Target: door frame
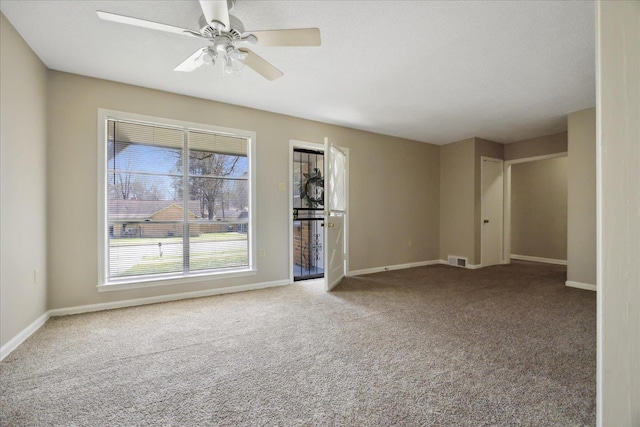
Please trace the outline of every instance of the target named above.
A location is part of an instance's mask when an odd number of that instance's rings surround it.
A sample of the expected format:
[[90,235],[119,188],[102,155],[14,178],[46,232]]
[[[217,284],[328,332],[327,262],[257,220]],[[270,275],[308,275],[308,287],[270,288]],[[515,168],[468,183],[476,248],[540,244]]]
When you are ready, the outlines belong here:
[[550,154],[510,160],[504,162],[503,181],[504,188],[503,193],[504,210],[503,217],[503,263],[508,265],[511,261],[510,255],[511,249],[511,166],[514,164],[565,157],[568,157],[568,152],[559,152]]
[[[293,246],[294,242],[293,225],[293,159],[293,150],[296,148],[307,149],[322,152],[324,153],[324,144],[291,139],[289,141],[289,151],[288,176],[287,181],[288,193],[288,244],[289,260],[288,264],[289,272],[289,280],[290,284],[294,284],[294,259]],[[312,280],[322,280],[320,279],[309,279]],[[322,263],[326,263],[325,259]]]
[[481,156],[480,163],[481,163],[480,180],[480,266],[485,267],[482,255],[483,253],[483,198],[484,162],[489,161],[502,164],[502,170],[501,170],[503,182],[502,205],[502,225],[499,227],[501,234],[500,242],[501,246],[501,258],[499,264],[505,264],[505,224],[506,224],[504,211],[506,198],[504,185],[505,183],[504,160],[486,156]]

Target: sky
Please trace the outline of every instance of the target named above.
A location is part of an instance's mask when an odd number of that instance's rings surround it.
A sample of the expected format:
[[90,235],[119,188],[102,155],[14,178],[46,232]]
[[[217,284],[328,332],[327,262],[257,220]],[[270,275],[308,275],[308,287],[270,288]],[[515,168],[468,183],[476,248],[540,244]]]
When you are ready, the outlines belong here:
[[[181,150],[167,147],[156,146],[145,144],[116,143],[124,147],[113,157],[109,159],[108,170],[108,183],[113,184],[118,178],[114,172],[128,173],[132,181],[138,180],[148,185],[152,182],[163,191],[163,198],[169,200],[174,199],[174,187],[175,175],[180,175]],[[243,177],[248,171],[248,157],[240,157],[233,172],[230,177]],[[111,141],[108,148],[113,150]],[[230,161],[234,156],[228,156]],[[192,152],[196,154],[205,152]]]

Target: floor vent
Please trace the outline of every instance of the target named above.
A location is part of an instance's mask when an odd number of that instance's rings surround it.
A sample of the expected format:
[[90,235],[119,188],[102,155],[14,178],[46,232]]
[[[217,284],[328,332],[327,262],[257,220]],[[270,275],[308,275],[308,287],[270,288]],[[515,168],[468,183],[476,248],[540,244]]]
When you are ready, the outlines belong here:
[[454,256],[448,256],[448,264],[451,265],[461,267],[466,267],[468,260],[467,258]]

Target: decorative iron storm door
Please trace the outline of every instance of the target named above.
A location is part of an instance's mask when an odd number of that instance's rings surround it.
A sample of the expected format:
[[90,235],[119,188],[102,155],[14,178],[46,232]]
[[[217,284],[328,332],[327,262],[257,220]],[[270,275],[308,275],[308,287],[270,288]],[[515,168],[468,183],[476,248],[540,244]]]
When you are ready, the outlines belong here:
[[293,154],[293,250],[294,280],[298,281],[307,279],[322,278],[324,274],[324,255],[323,251],[324,241],[323,227],[324,223],[324,152],[295,148]]

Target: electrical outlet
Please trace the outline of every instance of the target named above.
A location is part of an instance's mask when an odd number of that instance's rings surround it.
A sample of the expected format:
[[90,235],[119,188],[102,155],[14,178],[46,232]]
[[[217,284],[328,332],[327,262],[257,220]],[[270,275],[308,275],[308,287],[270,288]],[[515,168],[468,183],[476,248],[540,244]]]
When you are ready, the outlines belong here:
[[282,192],[286,191],[286,183],[284,182],[279,182],[277,185],[277,189]]
[[265,257],[265,249],[260,249],[259,254],[260,257]]
[[412,246],[413,244],[412,240],[408,240],[408,246]]

